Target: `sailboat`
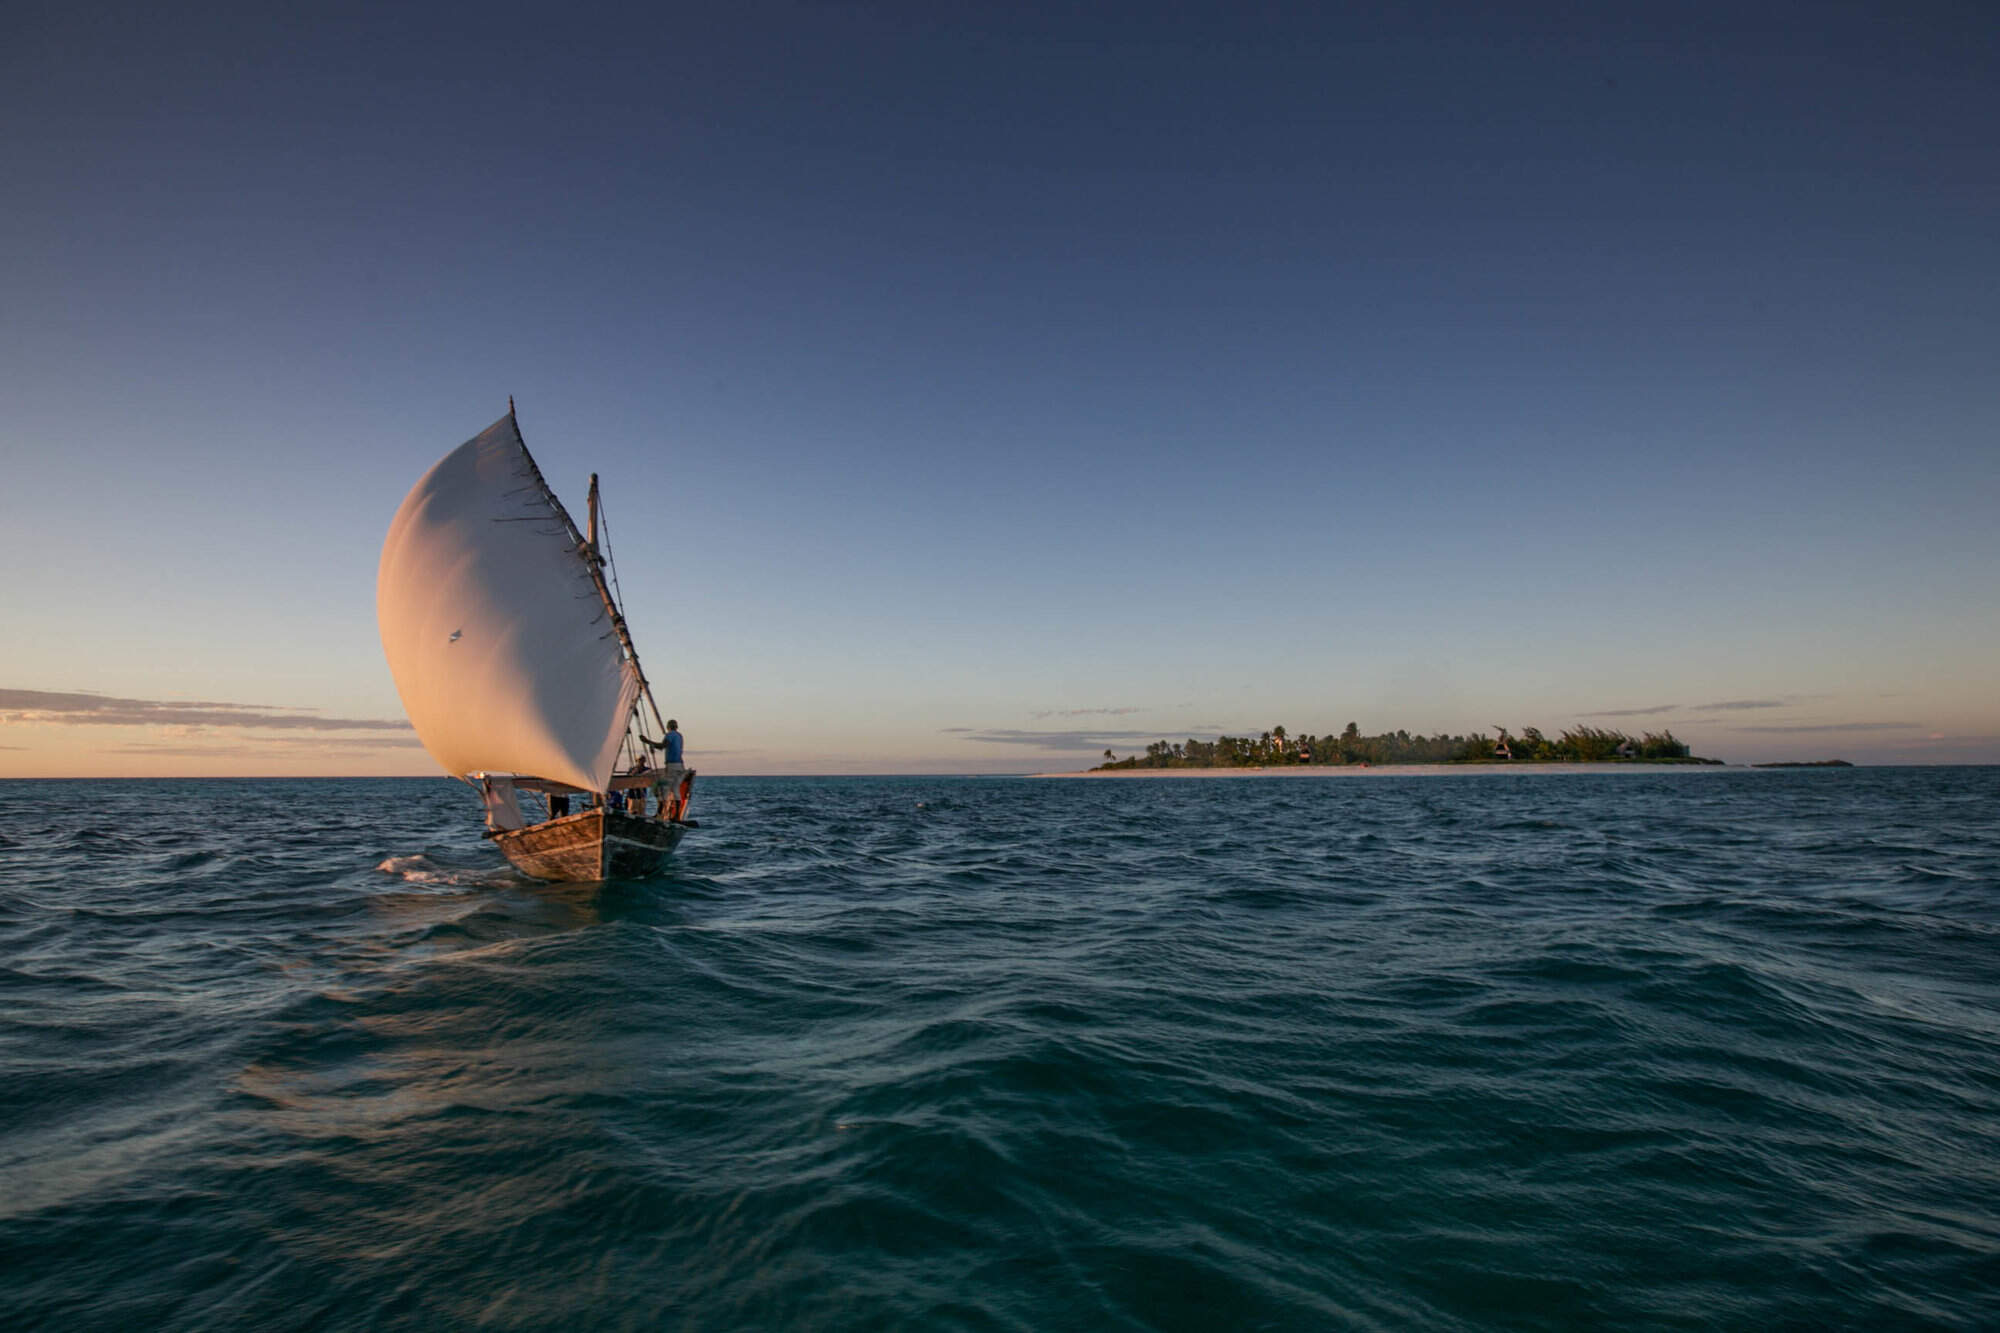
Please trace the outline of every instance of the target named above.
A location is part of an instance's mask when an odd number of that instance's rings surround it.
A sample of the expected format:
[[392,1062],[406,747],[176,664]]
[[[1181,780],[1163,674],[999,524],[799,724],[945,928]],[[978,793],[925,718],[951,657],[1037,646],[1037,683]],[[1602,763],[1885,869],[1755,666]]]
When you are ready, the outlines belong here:
[[655,872],[694,823],[686,818],[695,774],[667,760],[667,732],[616,595],[615,564],[607,581],[608,523],[600,540],[601,503],[595,474],[590,481],[587,531],[580,532],[526,448],[510,397],[508,415],[443,457],[408,493],[388,529],[378,571],[377,610],[384,651],[408,717],[427,752],[449,773],[475,787],[484,802],[488,836],[522,872],[540,879],[576,881],[639,877]]

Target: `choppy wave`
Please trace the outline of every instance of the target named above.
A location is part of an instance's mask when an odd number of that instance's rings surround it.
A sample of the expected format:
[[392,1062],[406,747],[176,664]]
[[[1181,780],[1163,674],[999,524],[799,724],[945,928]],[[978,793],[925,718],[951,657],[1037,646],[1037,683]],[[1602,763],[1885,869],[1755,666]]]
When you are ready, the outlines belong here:
[[13,1327],[1376,1328],[1995,1327],[2000,1303],[2000,770],[1831,771],[1074,784],[965,779],[716,781],[671,874],[647,883],[535,886],[499,861],[461,787],[444,782],[0,784],[0,1303]]

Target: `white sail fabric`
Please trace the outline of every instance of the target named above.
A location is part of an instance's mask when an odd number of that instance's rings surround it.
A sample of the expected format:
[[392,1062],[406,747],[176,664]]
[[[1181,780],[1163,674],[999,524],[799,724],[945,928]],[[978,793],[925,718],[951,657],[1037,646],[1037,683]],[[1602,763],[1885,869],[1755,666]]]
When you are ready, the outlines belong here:
[[594,791],[606,789],[639,687],[638,671],[626,658],[573,530],[535,471],[511,414],[440,460],[406,497],[389,528],[378,573],[378,620],[386,656],[408,716],[429,754],[454,776],[489,771],[539,777]]

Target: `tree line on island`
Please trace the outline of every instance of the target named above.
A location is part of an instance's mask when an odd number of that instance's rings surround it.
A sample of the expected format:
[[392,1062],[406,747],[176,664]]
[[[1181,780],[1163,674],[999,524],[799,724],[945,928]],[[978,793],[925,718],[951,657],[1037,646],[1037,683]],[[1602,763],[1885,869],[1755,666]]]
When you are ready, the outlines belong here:
[[1403,730],[1364,737],[1352,721],[1337,735],[1291,735],[1280,725],[1256,737],[1219,736],[1215,741],[1153,742],[1141,753],[1118,760],[1110,748],[1093,771],[1136,769],[1526,762],[1635,762],[1713,764],[1721,761],[1698,758],[1668,730],[1632,736],[1617,730],[1576,725],[1551,738],[1536,727],[1524,727],[1518,735],[1496,726],[1497,735],[1415,735]]

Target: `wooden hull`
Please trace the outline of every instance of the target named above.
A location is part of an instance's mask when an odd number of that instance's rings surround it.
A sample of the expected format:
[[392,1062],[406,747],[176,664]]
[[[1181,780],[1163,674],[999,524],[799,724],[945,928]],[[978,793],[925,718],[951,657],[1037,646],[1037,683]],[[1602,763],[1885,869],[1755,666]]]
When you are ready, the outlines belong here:
[[493,833],[492,838],[509,860],[524,873],[543,880],[582,881],[640,878],[656,873],[686,832],[686,825],[596,808],[515,830]]

